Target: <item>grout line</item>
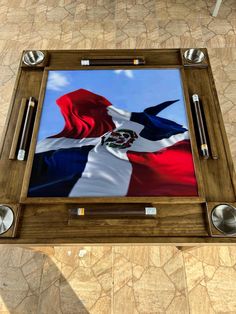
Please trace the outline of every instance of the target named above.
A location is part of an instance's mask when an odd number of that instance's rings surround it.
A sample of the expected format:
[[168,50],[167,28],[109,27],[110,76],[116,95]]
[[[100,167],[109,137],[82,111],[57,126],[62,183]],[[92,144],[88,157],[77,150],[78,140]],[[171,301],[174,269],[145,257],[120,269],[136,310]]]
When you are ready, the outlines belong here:
[[35,313],[40,314],[39,309],[39,307],[41,299],[41,288],[43,273],[45,265],[46,258],[48,257],[46,254],[42,253],[40,253],[44,255],[43,259],[42,268],[40,279],[39,290],[38,301],[37,308],[37,312]]
[[191,311],[189,299],[188,287],[187,280],[186,266],[185,262],[184,253],[181,251],[182,256],[183,260],[184,272],[185,288],[186,298],[188,309],[189,314],[191,314]]

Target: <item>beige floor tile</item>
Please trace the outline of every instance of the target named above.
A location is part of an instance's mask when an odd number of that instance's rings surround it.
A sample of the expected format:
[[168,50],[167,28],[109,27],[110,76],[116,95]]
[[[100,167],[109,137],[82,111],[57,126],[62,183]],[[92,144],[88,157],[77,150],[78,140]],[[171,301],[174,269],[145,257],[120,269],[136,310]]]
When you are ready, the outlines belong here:
[[165,250],[158,247],[138,246],[120,247],[113,247],[114,255],[114,313],[181,313],[188,313],[188,307],[186,295],[186,285],[183,264],[182,253],[178,252],[175,248],[165,246]]
[[111,301],[110,297],[106,296],[99,298],[93,307],[90,311],[89,314],[111,314],[112,312],[112,308]]
[[84,1],[79,1],[79,2],[76,7],[75,15],[75,19],[79,21],[83,20],[97,22],[111,21],[114,20],[115,16],[115,0],[82,0]]
[[115,23],[112,21],[99,22],[81,21],[79,22],[75,22],[74,25],[71,44],[71,47],[77,49],[99,49],[106,48],[110,49],[115,48]]
[[24,8],[25,6],[26,1],[24,0],[15,0],[7,1],[9,0],[4,0],[0,2],[4,5],[6,5],[10,8]]
[[161,20],[180,19],[198,19],[201,17],[205,16],[205,17],[209,15],[208,9],[205,1],[203,0],[196,1],[194,0],[163,0],[159,1],[156,1],[156,14],[157,18]]
[[[9,267],[5,268],[1,268],[0,272],[1,290],[1,296],[2,302],[7,309],[11,310],[16,308],[27,296],[29,288],[27,282],[19,268],[12,267]],[[4,306],[3,309],[4,311]]]
[[236,35],[235,20],[218,19],[216,19],[212,17],[211,18],[201,19],[202,34],[206,47],[217,48],[236,47]]
[[234,163],[234,168],[236,165],[236,140],[235,133],[236,125],[235,123],[233,124],[227,125],[227,128],[229,136],[229,143],[230,149]]
[[[104,247],[98,246],[96,247],[54,247],[54,255],[49,257],[45,260],[42,277],[40,290],[39,309],[39,313],[83,313],[110,314],[112,293],[112,252],[111,247]],[[52,299],[56,301],[53,303],[48,301]]]
[[[173,283],[171,282],[162,269],[158,268],[151,267],[146,270],[142,276],[142,278],[133,283],[133,288],[135,297],[137,301],[137,307],[139,311],[145,308],[147,312],[158,312],[162,311],[164,312],[171,303],[175,295],[175,288]],[[162,283],[160,287],[160,282]]]
[[12,78],[14,74],[10,67],[6,65],[1,65],[0,68],[0,74],[1,72],[0,81],[0,85],[2,85],[6,83]]
[[50,258],[46,258],[43,268],[42,278],[40,288],[40,294],[41,294],[45,291],[51,286],[53,285],[60,279],[61,275],[61,270],[62,266],[61,263],[56,262],[52,257],[48,257]]
[[54,8],[48,9],[46,14],[47,20],[47,21],[54,22],[63,21],[66,17],[70,16],[69,12],[63,7],[56,7]]
[[1,24],[6,22],[7,20],[7,13],[9,8],[8,7],[8,6],[2,4],[0,7],[0,20]]
[[0,28],[0,39],[4,39],[6,40],[13,39],[11,40],[17,39],[19,32],[19,26],[18,24],[10,23],[1,23]]
[[212,278],[208,281],[206,286],[208,293],[212,306],[216,313],[225,312],[229,312],[233,313],[236,312],[236,301],[235,297],[236,293],[236,284],[235,286],[236,278],[236,269],[229,267],[220,267],[216,269],[216,270]]
[[37,253],[19,248],[10,248],[2,247],[0,254],[0,313],[4,313],[4,311],[11,313],[36,313],[39,299],[39,291],[43,267],[44,257],[42,254]]
[[197,286],[200,285],[204,284],[204,269],[201,261],[190,253],[185,253],[184,256],[185,267],[187,276],[186,276],[188,292],[189,292]]
[[190,47],[203,47],[204,45],[202,38],[202,33],[200,24],[201,23],[197,20],[172,19],[172,20],[159,21],[159,46],[162,48]]
[[[63,313],[61,308],[60,295],[60,291],[58,286],[58,282],[57,282],[53,285],[52,285],[46,290],[41,293],[39,301],[38,310],[39,313],[59,313],[59,314]],[[53,303],[52,301],[53,299]]]
[[[0,84],[0,137],[1,137],[5,123],[5,122],[9,108],[10,102],[11,97],[13,89],[15,79],[15,75],[11,69],[7,66],[5,66],[3,67],[8,70],[4,73],[8,73],[8,78],[6,74],[2,76],[5,78],[3,79],[7,82]],[[1,69],[1,65],[0,67]]]
[[3,51],[4,53],[5,47],[7,40],[1,39],[0,42],[0,52],[2,55]]
[[[236,310],[236,304],[234,296],[236,295],[236,271],[235,267],[236,263],[236,248],[223,246],[215,247],[207,247],[195,249],[188,253],[183,254],[184,258],[187,284],[189,295],[189,300],[191,313],[234,313]],[[196,300],[202,300],[199,302]]]
[[[127,260],[126,258],[119,254],[115,254],[114,259],[114,291],[115,293],[122,289],[125,285],[129,285],[127,284],[132,281],[133,274],[132,263]],[[134,274],[136,278],[140,278],[144,270],[143,267],[139,267],[138,272],[134,270]]]
[[66,20],[61,23],[61,36],[60,38],[63,43],[69,46],[71,45],[73,32],[74,26],[74,21],[72,21]]
[[24,23],[29,23],[33,21],[34,17],[34,15],[30,14],[25,8],[15,7],[13,8],[9,8],[7,13],[6,15],[6,19],[7,23],[11,23],[18,24],[23,22]]
[[77,0],[63,0],[62,3],[62,5],[70,15],[71,17],[75,17],[76,13],[77,6],[79,5]]
[[26,40],[20,39],[22,40],[6,40],[3,47],[2,52],[1,50],[0,55],[1,65],[8,66],[13,70],[11,67],[15,64],[19,64],[22,52],[25,48],[27,40]]
[[116,48],[120,49],[137,48],[157,48],[159,45],[158,40],[159,42],[159,34],[158,23],[156,19],[151,19],[146,21],[126,20],[116,20]]
[[206,288],[202,285],[198,285],[189,292],[189,299],[190,313],[193,314],[201,314],[205,313],[210,314],[216,314],[216,313],[213,308]]
[[32,252],[37,252],[42,253],[48,256],[54,256],[55,252],[55,251],[54,247],[50,246],[33,246],[31,247],[27,247],[27,249],[34,251]]
[[25,10],[27,10],[29,13],[30,14],[34,16],[34,20],[36,20],[40,14],[40,13],[44,13],[46,16],[46,14],[48,7],[48,2],[50,1],[43,1],[31,0],[27,0],[24,6]]
[[116,12],[115,16],[117,20],[124,19],[131,19],[141,21],[155,18],[156,16],[156,11],[155,7],[156,5],[156,1],[152,0],[148,0],[148,1],[144,0],[138,1],[129,0],[127,1],[117,0],[116,3]]
[[121,289],[116,292],[114,298],[114,309],[113,307],[114,314],[124,313],[137,314],[139,313],[136,307],[136,303],[133,289],[130,287],[126,285]]
[[235,90],[236,74],[236,53],[235,48],[221,48],[211,49],[210,47],[209,51],[211,59],[211,63],[215,81],[224,121],[227,134],[230,146],[233,160],[236,167],[236,145],[235,147],[236,139],[236,134],[235,130],[236,124],[236,108],[236,94]]
[[33,24],[32,33],[34,33],[34,35],[42,38],[43,39],[59,39],[60,41],[61,30],[61,26],[60,22],[49,22],[45,23],[39,22],[34,22]]
[[178,251],[175,246],[169,246],[167,250],[165,246],[150,246],[149,249],[149,265],[152,266],[160,267],[164,266],[167,262],[171,260],[173,257]]

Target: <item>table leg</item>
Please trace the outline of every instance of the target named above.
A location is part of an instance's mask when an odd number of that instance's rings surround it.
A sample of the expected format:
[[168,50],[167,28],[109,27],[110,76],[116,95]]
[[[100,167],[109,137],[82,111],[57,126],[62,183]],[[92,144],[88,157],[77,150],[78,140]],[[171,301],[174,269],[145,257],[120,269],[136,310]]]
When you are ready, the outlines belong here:
[[198,247],[199,246],[176,246],[177,249],[181,251],[186,251],[194,249]]
[[219,9],[222,2],[222,0],[217,0],[214,8],[212,14],[213,17],[216,17],[218,14]]

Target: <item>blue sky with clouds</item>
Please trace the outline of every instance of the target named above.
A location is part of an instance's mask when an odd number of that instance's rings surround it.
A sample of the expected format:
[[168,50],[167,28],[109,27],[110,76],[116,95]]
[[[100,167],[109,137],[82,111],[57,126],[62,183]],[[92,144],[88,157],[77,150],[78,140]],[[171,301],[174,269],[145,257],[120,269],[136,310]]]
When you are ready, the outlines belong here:
[[142,111],[146,108],[160,103],[166,101],[180,99],[168,108],[162,111],[159,116],[172,120],[182,125],[187,126],[186,114],[185,109],[181,77],[179,69],[133,69],[131,70],[84,70],[62,71],[50,71],[49,73],[38,137],[39,140],[58,133],[64,128],[64,120],[56,103],[56,99],[65,94],[81,88],[86,89],[92,92],[103,96],[109,100],[114,106],[130,111],[138,112]]

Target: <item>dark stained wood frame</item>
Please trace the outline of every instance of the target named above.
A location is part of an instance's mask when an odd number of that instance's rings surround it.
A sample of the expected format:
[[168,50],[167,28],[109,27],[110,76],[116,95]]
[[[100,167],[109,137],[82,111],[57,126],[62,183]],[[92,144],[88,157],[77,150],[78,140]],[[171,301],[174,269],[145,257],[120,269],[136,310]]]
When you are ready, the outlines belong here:
[[[36,114],[35,118],[34,125],[29,152],[27,160],[25,173],[24,175],[21,193],[20,198],[20,202],[24,204],[24,201],[27,197],[29,182],[32,169],[33,162],[35,149],[36,147],[37,137],[40,124],[40,120],[43,107],[43,103],[46,90],[46,87],[48,75],[48,71],[44,70],[40,89],[38,101]],[[37,204],[37,199],[36,202]]]
[[26,98],[22,98],[21,104],[20,105],[19,114],[17,120],[17,121],[13,138],[10,152],[9,157],[9,159],[15,159],[16,157],[16,153],[19,137],[21,129],[21,127],[23,123],[23,119],[26,108],[27,100]]
[[[185,61],[183,54],[186,49],[147,49],[145,50],[96,50],[46,51],[47,59],[43,64],[31,68],[21,64],[18,74],[0,150],[0,203],[14,206],[15,215],[20,218],[20,222],[15,221],[14,232],[5,237],[0,237],[0,243],[30,244],[114,243],[130,242],[135,243],[169,243],[174,244],[223,243],[236,243],[236,238],[219,234],[216,238],[212,233],[208,214],[211,204],[228,203],[236,206],[236,178],[216,91],[206,48],[202,50],[206,57],[203,63],[199,65],[192,65]],[[42,107],[48,70],[62,70],[86,69],[80,65],[80,60],[86,58],[115,58],[136,57],[142,56],[146,61],[146,65],[137,67],[126,66],[121,68],[179,68],[181,72],[195,169],[198,183],[199,197],[119,197],[79,198],[31,198],[27,197],[28,186]],[[155,206],[158,210],[157,219],[74,219],[69,216],[69,209],[81,205],[98,210],[106,206],[124,211],[126,207]],[[18,117],[19,105],[24,97],[29,99],[30,95],[38,99],[38,105],[28,160],[23,162],[14,159],[19,132],[20,124]],[[192,93],[198,93],[202,102],[208,131],[212,157],[208,160],[203,160],[199,155],[191,106],[191,97]],[[100,66],[91,68],[101,70]],[[109,68],[118,69],[114,66]]]

